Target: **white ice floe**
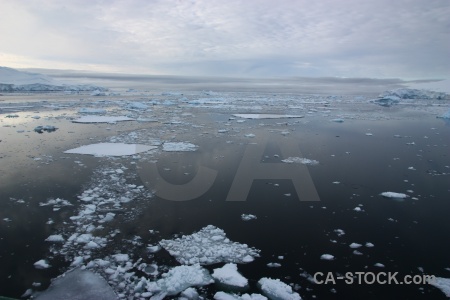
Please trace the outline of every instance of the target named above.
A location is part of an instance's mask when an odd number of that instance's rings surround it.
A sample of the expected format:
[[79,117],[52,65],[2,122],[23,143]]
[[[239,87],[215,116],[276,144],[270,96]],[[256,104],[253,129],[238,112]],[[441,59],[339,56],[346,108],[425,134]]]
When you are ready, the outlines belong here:
[[315,165],[319,164],[319,161],[306,158],[298,157],[288,157],[287,159],[283,159],[282,162],[287,163],[297,163],[307,165]]
[[429,282],[428,283],[434,286],[442,291],[446,296],[450,298],[450,278],[435,277],[435,279],[433,280],[429,280]]
[[163,144],[163,151],[172,152],[183,152],[196,151],[198,148],[198,146],[191,143],[185,142],[167,142]]
[[82,154],[98,156],[122,156],[133,155],[151,150],[158,148],[156,146],[152,146],[137,144],[112,143],[99,143],[97,144],[92,144],[83,146],[65,151],[63,153],[76,154]]
[[355,249],[362,247],[362,245],[358,243],[351,243],[349,246],[350,248]]
[[383,268],[386,266],[384,264],[380,263],[375,263],[374,266],[377,267]]
[[75,269],[75,270],[66,273],[53,281],[48,289],[36,297],[37,300],[68,299],[86,299],[109,300],[114,300],[119,298],[105,280],[98,275],[88,270]]
[[69,201],[64,199],[57,198],[55,199],[50,199],[46,202],[41,202],[40,201],[39,206],[53,206],[53,210],[56,211],[63,207],[68,206],[72,206],[72,205]]
[[203,286],[208,285],[214,282],[214,281],[208,271],[199,265],[194,265],[190,266],[177,266],[170,270],[166,273],[161,276],[164,277],[156,282],[157,287],[152,289],[156,290],[159,289],[159,293],[153,297],[160,297],[157,299],[162,299],[166,296],[172,296],[177,294],[185,290],[190,287],[197,286]]
[[374,247],[374,244],[370,242],[368,242],[364,245],[369,248]]
[[301,115],[294,115],[274,114],[233,114],[233,116],[248,119],[274,119],[293,118],[302,118],[305,116]]
[[72,120],[72,122],[77,123],[114,123],[124,121],[131,121],[136,120],[125,116],[105,116],[90,115],[86,116],[83,116],[79,118]]
[[34,263],[35,268],[40,269],[46,269],[51,267],[51,266],[48,262],[47,260],[43,259],[40,260]]
[[62,235],[51,235],[44,241],[53,242],[61,242],[61,243],[65,241],[65,240]]
[[335,258],[333,255],[329,254],[325,254],[321,255],[320,259],[325,260],[334,260]]
[[248,221],[253,220],[258,218],[254,215],[250,214],[243,214],[242,213],[241,218],[244,221]]
[[226,236],[223,230],[212,225],[208,225],[199,231],[191,235],[187,235],[173,240],[164,240],[160,241],[160,245],[176,258],[179,263],[184,264],[200,264],[205,265],[223,262],[242,263],[247,263],[253,261],[255,257],[258,257],[260,251],[254,248],[250,248],[246,244],[242,244],[230,241]]
[[267,297],[264,296],[259,294],[243,294],[242,296],[236,295],[238,294],[233,294],[222,292],[220,291],[215,294],[214,297],[215,300],[267,300]]
[[269,263],[268,262],[267,267],[273,268],[277,268],[282,266],[281,265],[280,263],[276,263],[270,262],[272,263]]
[[292,290],[292,287],[286,284],[278,279],[273,279],[264,277],[259,280],[258,284],[263,294],[272,300],[301,300],[300,295]]
[[229,264],[225,264],[222,268],[218,268],[214,269],[212,276],[212,277],[220,283],[224,285],[234,287],[238,287],[242,288],[247,286],[248,284],[248,280],[238,272],[237,267],[237,265],[233,263],[227,263]]
[[335,229],[334,231],[339,237],[345,235],[345,231],[341,229]]
[[390,198],[394,198],[403,199],[409,197],[409,196],[403,193],[389,192],[384,192],[379,195],[382,195],[383,197]]

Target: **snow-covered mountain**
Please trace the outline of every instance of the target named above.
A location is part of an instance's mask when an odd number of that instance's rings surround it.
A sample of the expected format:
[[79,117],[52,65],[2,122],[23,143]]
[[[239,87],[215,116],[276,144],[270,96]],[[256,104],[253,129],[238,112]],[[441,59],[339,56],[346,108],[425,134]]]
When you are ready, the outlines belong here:
[[6,92],[25,91],[98,91],[105,91],[106,89],[101,87],[90,85],[69,85],[59,82],[48,76],[41,74],[21,71],[6,67],[0,67],[0,91]]

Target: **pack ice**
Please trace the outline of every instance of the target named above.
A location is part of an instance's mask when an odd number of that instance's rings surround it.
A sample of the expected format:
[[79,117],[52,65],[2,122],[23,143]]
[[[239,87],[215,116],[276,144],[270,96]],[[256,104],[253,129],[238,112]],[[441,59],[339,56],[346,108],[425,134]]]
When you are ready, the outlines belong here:
[[259,257],[260,250],[248,247],[246,244],[242,244],[230,241],[226,236],[223,230],[212,225],[208,225],[199,231],[190,235],[186,235],[173,240],[164,240],[160,241],[160,245],[172,255],[180,263],[186,265],[192,265],[197,264],[206,265],[223,262],[230,263],[245,263],[252,262],[255,257]]

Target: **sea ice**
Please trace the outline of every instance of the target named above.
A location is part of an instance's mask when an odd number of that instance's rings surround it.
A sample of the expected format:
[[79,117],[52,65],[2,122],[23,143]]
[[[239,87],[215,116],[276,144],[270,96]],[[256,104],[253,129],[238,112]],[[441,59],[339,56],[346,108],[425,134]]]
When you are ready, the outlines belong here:
[[254,215],[250,214],[243,214],[242,213],[241,218],[243,221],[247,221],[256,219],[258,218]]
[[329,254],[325,254],[321,255],[320,259],[325,260],[334,260],[335,258],[333,255]]
[[307,165],[316,165],[320,163],[316,160],[308,159],[309,158],[295,157],[288,157],[287,159],[283,159],[282,162],[287,163],[297,163]]
[[264,277],[259,280],[258,283],[263,294],[272,300],[301,300],[300,294],[293,292],[292,287],[284,283],[278,279],[273,279]]
[[198,146],[191,143],[185,142],[167,142],[163,144],[163,151],[172,152],[183,152],[196,151],[198,148]]
[[430,280],[428,283],[434,286],[442,291],[446,296],[446,297],[450,297],[450,278],[447,278],[437,277],[434,280]]
[[134,119],[124,116],[98,116],[94,115],[94,116],[89,115],[87,116],[83,116],[79,118],[72,121],[72,122],[77,123],[114,123],[122,121],[133,121]]
[[446,113],[439,117],[440,118],[446,119],[450,119],[450,110],[446,112]]
[[75,270],[66,273],[54,280],[47,290],[39,294],[35,299],[39,300],[66,299],[73,299],[71,300],[82,299],[111,300],[118,299],[115,293],[105,280],[98,275],[88,270],[75,269]]
[[42,259],[34,263],[35,268],[40,269],[46,269],[51,267],[51,266],[48,262],[47,260]]
[[63,242],[66,240],[61,236],[63,235],[51,235],[44,241],[53,242]]
[[158,148],[155,146],[150,146],[138,144],[111,143],[99,143],[97,144],[92,144],[83,146],[65,151],[64,153],[75,154],[86,154],[98,156],[119,156],[132,155],[143,152],[144,152]]
[[292,118],[302,118],[305,116],[301,115],[293,115],[273,114],[233,114],[233,116],[248,119],[273,119]]
[[191,235],[187,235],[173,240],[164,240],[160,241],[160,245],[176,258],[179,263],[192,265],[197,264],[205,265],[223,262],[242,263],[247,263],[253,261],[254,257],[258,257],[260,251],[254,248],[250,248],[246,244],[242,244],[230,241],[226,236],[223,230],[212,225],[208,225],[199,231]]
[[382,196],[388,198],[401,198],[401,199],[409,197],[409,196],[403,193],[389,192],[385,192],[381,193]]
[[235,294],[231,294],[223,292],[220,291],[215,294],[214,297],[215,300],[267,300],[267,297],[264,296],[259,294],[244,294],[241,296]]
[[162,275],[163,278],[157,281],[156,284],[160,290],[159,294],[154,296],[162,295],[167,296],[172,296],[177,294],[185,290],[190,287],[197,286],[203,286],[208,285],[214,282],[214,281],[208,271],[197,264],[198,265],[186,266],[178,266],[173,268],[166,273]]
[[222,268],[218,268],[214,269],[212,276],[213,278],[222,284],[226,285],[227,286],[238,287],[242,288],[247,286],[248,284],[248,280],[239,273],[237,269],[237,265],[233,263],[227,263],[229,264],[225,264]]
[[358,243],[351,243],[349,246],[350,248],[355,249],[362,247],[362,245]]

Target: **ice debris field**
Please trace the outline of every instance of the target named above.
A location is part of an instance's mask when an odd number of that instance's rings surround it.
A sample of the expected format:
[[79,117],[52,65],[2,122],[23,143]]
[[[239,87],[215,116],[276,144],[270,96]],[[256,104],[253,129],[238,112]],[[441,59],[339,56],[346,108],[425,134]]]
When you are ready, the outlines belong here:
[[[307,283],[299,283],[277,271],[275,276],[245,277],[239,270],[265,256],[265,250],[230,239],[224,230],[212,224],[204,224],[192,232],[159,239],[155,228],[146,228],[154,238],[150,243],[138,235],[124,237],[118,224],[139,217],[139,206],[148,205],[155,193],[140,181],[138,174],[129,168],[143,161],[151,163],[163,157],[174,158],[184,154],[203,153],[202,141],[196,137],[214,142],[220,140],[230,144],[253,144],[265,131],[284,137],[292,136],[299,126],[317,119],[338,126],[356,120],[383,121],[391,118],[386,109],[403,106],[415,113],[425,113],[444,120],[449,119],[449,95],[442,92],[408,89],[388,91],[377,97],[369,97],[279,94],[261,94],[230,92],[174,92],[154,93],[133,90],[114,93],[102,88],[59,85],[44,77],[34,85],[24,84],[0,84],[2,92],[20,92],[41,89],[66,91],[59,100],[48,100],[24,96],[17,102],[13,96],[3,97],[0,103],[1,124],[4,135],[0,137],[2,146],[13,143],[12,134],[34,139],[33,134],[40,133],[42,138],[60,137],[47,147],[51,153],[25,154],[42,170],[59,159],[72,160],[77,167],[85,167],[85,154],[99,160],[98,164],[79,193],[68,200],[59,195],[40,201],[38,206],[50,215],[65,212],[66,217],[55,226],[43,241],[48,245],[48,255],[31,263],[38,271],[52,269],[57,263],[60,276],[54,279],[47,290],[41,289],[39,283],[29,286],[22,296],[40,299],[162,299],[167,298],[192,299],[301,299],[302,294],[314,299],[314,285],[306,287],[311,281],[311,273],[303,272],[301,276]],[[332,264],[343,259],[342,250],[333,251],[333,245],[344,245],[349,255],[357,259],[379,246],[361,237],[357,240],[344,242],[346,231],[335,228],[327,234],[330,252],[315,253],[318,263]],[[422,198],[411,189],[391,190],[387,188],[372,192],[373,202],[397,199],[416,201]],[[328,163],[317,160],[313,151],[304,156],[293,157],[265,156],[267,160],[275,159],[287,165],[306,164],[312,170]],[[250,211],[237,214],[237,221],[253,226],[265,218]],[[440,277],[432,284],[450,298],[449,278]],[[277,270],[284,266],[283,255],[269,258],[268,270]],[[450,172],[449,165],[429,170],[431,176],[447,176]],[[365,214],[370,205],[359,204],[344,214]],[[2,213],[2,222],[9,224],[16,221],[15,216]],[[383,268],[387,262],[370,261],[368,257],[367,265]],[[361,138],[376,138],[377,134],[364,130]],[[415,141],[405,137],[404,147],[414,147]],[[345,185],[331,178],[329,183],[337,188]],[[342,152],[342,159],[351,158],[352,150]],[[307,204],[325,211],[327,206]],[[55,224],[54,218],[48,217],[47,225]],[[404,172],[414,172],[417,168],[410,166]],[[166,256],[159,261],[153,259],[157,255]],[[290,198],[293,193],[283,193],[284,198]],[[303,261],[299,252],[299,265]],[[269,183],[277,188],[279,183]],[[214,159],[221,160],[219,153]]]

